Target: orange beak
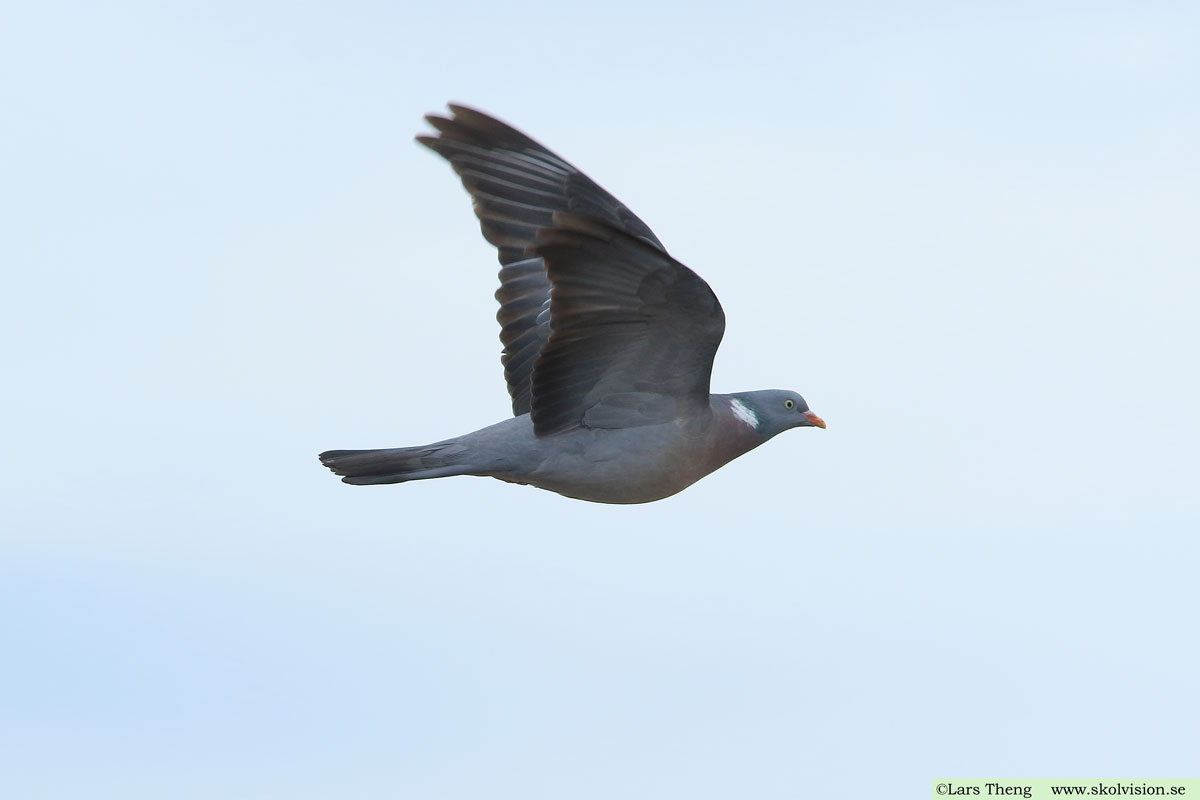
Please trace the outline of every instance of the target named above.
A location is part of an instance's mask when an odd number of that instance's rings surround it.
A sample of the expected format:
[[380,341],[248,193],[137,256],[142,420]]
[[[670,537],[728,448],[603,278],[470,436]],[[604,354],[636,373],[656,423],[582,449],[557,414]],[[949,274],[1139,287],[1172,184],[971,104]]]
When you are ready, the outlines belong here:
[[813,412],[811,411],[807,411],[802,414],[813,426],[825,429],[826,425],[825,421]]

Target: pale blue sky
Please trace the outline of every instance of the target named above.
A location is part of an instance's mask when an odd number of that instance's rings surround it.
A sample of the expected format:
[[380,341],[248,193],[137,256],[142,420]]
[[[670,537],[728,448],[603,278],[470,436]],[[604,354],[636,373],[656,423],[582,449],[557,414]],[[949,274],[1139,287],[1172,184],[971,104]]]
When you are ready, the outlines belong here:
[[[923,796],[933,776],[1195,776],[1197,619],[1200,285],[1200,13],[1193,4],[736,4],[608,4],[583,11],[542,3],[447,4],[27,3],[0,24],[0,312],[6,363],[0,557],[0,796],[27,798],[753,798]],[[314,458],[324,448],[421,444],[493,423],[507,412],[492,296],[497,265],[449,168],[410,141],[424,114],[453,99],[492,111],[554,148],[631,206],[721,297],[729,322],[713,390],[794,387],[830,425],[784,435],[674,498],[646,507],[605,507],[478,478],[363,489],[339,484]]]

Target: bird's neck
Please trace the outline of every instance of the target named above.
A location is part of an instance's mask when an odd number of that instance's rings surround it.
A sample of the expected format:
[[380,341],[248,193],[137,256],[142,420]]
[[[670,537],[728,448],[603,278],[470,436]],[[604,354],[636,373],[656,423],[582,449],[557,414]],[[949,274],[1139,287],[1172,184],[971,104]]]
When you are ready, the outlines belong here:
[[712,418],[709,435],[712,454],[723,464],[753,449],[772,437],[763,433],[758,416],[748,404],[733,395],[712,395],[710,399]]

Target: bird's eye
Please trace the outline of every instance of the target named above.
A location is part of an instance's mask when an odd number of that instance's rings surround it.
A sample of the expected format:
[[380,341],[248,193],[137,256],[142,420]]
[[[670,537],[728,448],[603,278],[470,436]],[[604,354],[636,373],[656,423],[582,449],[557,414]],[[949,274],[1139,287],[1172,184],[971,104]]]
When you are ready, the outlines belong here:
[[794,408],[794,401],[791,399],[786,399],[784,403],[785,408],[790,410]]

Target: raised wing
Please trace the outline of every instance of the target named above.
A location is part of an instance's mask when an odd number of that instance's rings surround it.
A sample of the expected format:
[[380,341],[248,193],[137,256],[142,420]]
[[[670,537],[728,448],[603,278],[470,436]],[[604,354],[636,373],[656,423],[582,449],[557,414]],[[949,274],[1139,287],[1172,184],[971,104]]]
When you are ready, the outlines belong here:
[[578,426],[612,428],[634,427],[662,422],[708,407],[712,363],[724,331],[724,315],[716,296],[700,277],[656,247],[608,223],[570,212],[555,212],[552,226],[541,231],[533,251],[543,259],[552,287],[550,306],[550,336],[533,369],[531,414],[536,435],[545,436]]
[[501,264],[498,319],[504,348],[502,362],[515,416],[532,410],[531,381],[534,365],[550,335],[550,283],[541,259],[532,253],[539,230],[553,226],[555,212],[573,212],[595,218],[665,254],[665,249],[645,223],[579,170],[537,142],[504,123],[478,111],[450,103],[451,118],[430,114],[426,118],[439,132],[437,136],[419,135],[416,139],[448,160],[471,196],[485,239],[497,247]]

